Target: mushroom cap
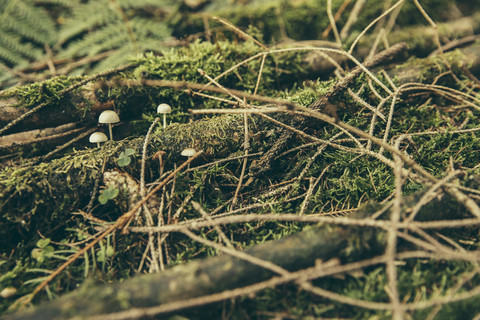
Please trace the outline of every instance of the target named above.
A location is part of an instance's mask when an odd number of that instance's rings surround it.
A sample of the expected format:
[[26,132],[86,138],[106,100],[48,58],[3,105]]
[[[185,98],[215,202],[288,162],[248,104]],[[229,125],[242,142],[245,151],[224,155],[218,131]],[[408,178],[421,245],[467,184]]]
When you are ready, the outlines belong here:
[[104,133],[100,132],[95,132],[90,135],[89,140],[90,143],[95,143],[104,142],[108,140],[108,138]]
[[157,108],[157,113],[162,114],[171,113],[171,108],[168,104],[164,103],[160,104]]
[[111,110],[106,110],[101,113],[99,117],[99,123],[116,123],[120,121],[119,117],[116,112],[115,112]]
[[181,152],[182,157],[183,156],[190,157],[195,155],[197,153],[195,149],[191,148],[187,148],[185,149]]
[[161,157],[165,156],[168,153],[164,152],[166,151],[161,150],[157,151],[153,156],[153,157],[151,158],[155,160],[160,158]]

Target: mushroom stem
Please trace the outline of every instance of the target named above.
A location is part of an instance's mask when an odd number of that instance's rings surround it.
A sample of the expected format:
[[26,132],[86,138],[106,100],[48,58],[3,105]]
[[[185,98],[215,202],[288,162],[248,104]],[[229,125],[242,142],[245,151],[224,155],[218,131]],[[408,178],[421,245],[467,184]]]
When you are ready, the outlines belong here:
[[100,142],[97,142],[97,148],[100,148]]
[[109,123],[108,125],[109,129],[110,140],[113,140],[112,127],[113,126]]
[[164,167],[163,158],[160,154],[159,158],[160,172],[160,177],[162,177],[164,171]]
[[163,117],[163,128],[165,131],[166,127],[166,115],[164,112]]

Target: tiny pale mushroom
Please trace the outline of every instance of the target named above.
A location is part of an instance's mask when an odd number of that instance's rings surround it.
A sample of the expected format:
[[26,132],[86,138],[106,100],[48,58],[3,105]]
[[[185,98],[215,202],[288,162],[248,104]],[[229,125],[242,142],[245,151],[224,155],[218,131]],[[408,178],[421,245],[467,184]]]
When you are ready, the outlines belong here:
[[157,113],[163,115],[163,127],[165,130],[166,126],[166,114],[171,113],[171,108],[168,104],[164,103],[161,103],[157,108]]
[[104,123],[108,124],[110,137],[110,140],[113,140],[112,129],[112,123],[117,123],[120,121],[119,117],[115,111],[110,110],[106,110],[101,113],[99,117],[99,123]]
[[[193,156],[197,153],[195,149],[191,148],[188,148],[184,149],[181,153],[181,155],[187,157],[187,159],[191,159],[189,158]],[[188,164],[187,169],[191,168],[190,167],[190,164]]]
[[100,132],[95,132],[90,135],[89,140],[90,143],[97,143],[97,146],[99,149],[101,141],[102,142],[104,142],[108,140],[108,138],[104,133]]

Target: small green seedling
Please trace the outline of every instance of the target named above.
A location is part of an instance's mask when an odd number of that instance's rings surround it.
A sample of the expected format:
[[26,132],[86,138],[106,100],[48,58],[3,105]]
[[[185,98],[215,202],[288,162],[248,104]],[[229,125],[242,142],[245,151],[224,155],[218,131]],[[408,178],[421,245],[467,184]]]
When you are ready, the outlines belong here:
[[48,257],[52,255],[54,251],[54,248],[48,244],[52,241],[48,238],[45,238],[43,239],[38,240],[36,244],[37,248],[34,248],[31,253],[32,257],[38,261],[38,262],[42,262]]
[[100,250],[99,250],[96,252],[97,256],[97,261],[100,262],[106,262],[108,258],[110,258],[114,255],[115,251],[113,247],[111,246],[101,246]]
[[118,159],[117,158],[117,162],[120,167],[128,166],[131,162],[131,160],[130,156],[131,156],[135,154],[135,150],[133,149],[128,148],[123,152],[121,152]]
[[118,189],[111,186],[107,189],[103,189],[105,190],[100,191],[100,194],[98,198],[99,202],[103,205],[107,203],[109,199],[110,200],[115,199],[119,193],[119,189]]

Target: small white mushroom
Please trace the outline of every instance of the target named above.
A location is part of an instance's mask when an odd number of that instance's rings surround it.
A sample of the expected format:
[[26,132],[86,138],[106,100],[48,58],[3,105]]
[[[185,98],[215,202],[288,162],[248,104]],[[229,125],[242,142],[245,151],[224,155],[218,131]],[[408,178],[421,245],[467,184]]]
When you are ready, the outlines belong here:
[[104,123],[108,124],[110,137],[110,140],[113,140],[112,129],[112,123],[118,123],[120,120],[116,112],[115,112],[111,110],[106,110],[101,113],[99,117],[99,123]]
[[0,291],[0,297],[5,298],[9,298],[14,295],[16,294],[17,290],[15,287],[7,287]]
[[[197,153],[195,149],[191,148],[188,148],[184,149],[181,153],[181,155],[187,157],[189,159]],[[190,164],[188,164],[187,169],[191,168],[190,167]]]
[[171,108],[168,104],[164,103],[161,103],[157,108],[157,113],[163,115],[163,127],[165,130],[166,126],[166,114],[171,113]]
[[101,141],[102,142],[104,142],[108,140],[108,138],[104,133],[100,132],[95,132],[90,135],[89,140],[90,143],[97,143],[97,146],[99,149]]

